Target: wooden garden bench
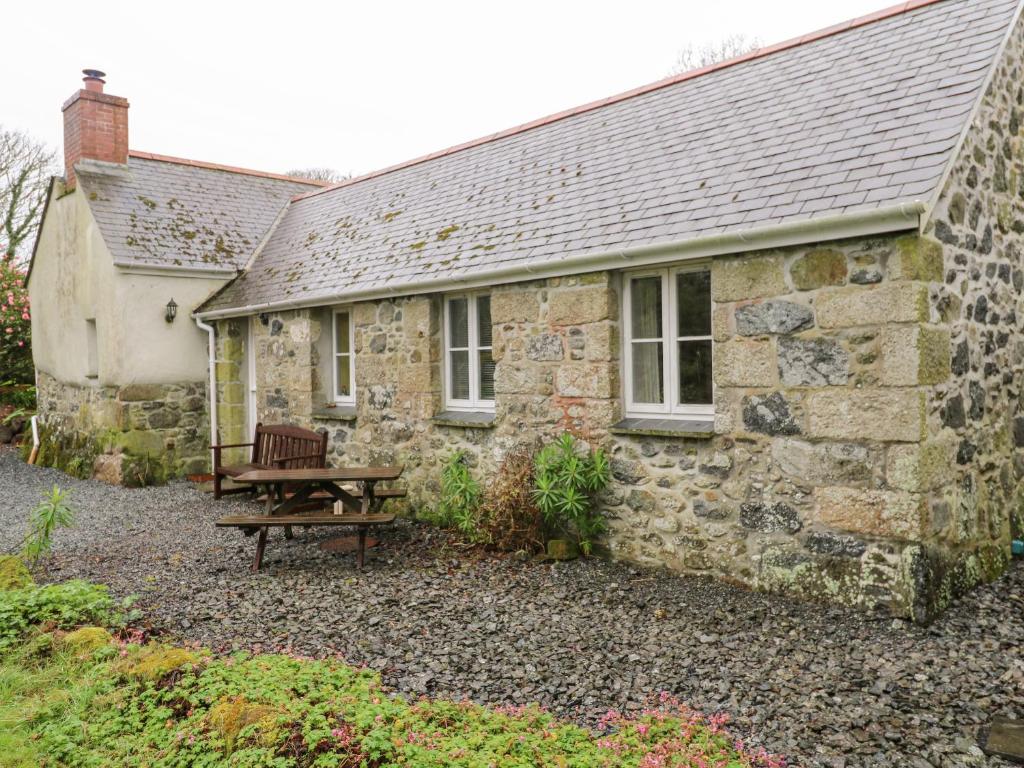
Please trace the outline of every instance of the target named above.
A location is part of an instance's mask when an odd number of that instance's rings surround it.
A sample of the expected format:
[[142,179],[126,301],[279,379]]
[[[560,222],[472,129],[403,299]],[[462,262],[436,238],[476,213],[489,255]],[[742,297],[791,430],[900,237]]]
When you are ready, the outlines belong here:
[[[246,443],[213,445],[214,459],[214,499],[220,499],[223,494],[252,492],[253,487],[222,489],[222,482],[225,477],[234,479],[241,475],[254,470],[323,468],[326,464],[326,456],[328,436],[326,432],[318,432],[291,425],[265,425],[257,423],[253,441]],[[246,463],[227,465],[222,463],[222,450],[230,448],[251,447],[251,460]]]

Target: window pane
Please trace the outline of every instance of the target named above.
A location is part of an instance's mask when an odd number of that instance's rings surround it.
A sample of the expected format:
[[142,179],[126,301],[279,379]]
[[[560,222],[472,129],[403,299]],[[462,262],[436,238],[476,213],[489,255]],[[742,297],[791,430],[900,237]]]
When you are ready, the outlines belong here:
[[653,404],[660,404],[664,402],[663,385],[663,347],[661,342],[647,342],[643,343],[634,343],[632,349],[632,381],[633,399],[634,403]]
[[350,352],[349,313],[338,313],[334,315],[335,329],[335,353],[346,353]]
[[478,342],[478,346],[483,347],[490,347],[492,344],[492,327],[490,307],[490,295],[477,297]]
[[679,399],[681,404],[712,404],[712,342],[708,341],[679,342]]
[[495,364],[492,358],[492,352],[489,350],[479,350],[479,375],[480,379],[479,384],[479,399],[488,401],[494,399],[494,376]]
[[637,279],[630,281],[631,317],[631,338],[636,339],[662,338],[662,311],[661,278],[656,276]]
[[336,356],[336,397],[346,397],[351,395],[351,357],[347,355]]
[[451,348],[468,348],[468,304],[466,299],[461,299],[454,299],[449,302],[449,342]]
[[456,351],[450,352],[451,372],[451,390],[449,397],[456,400],[469,400],[470,394],[469,351]]
[[710,271],[682,272],[677,274],[678,337],[711,335]]

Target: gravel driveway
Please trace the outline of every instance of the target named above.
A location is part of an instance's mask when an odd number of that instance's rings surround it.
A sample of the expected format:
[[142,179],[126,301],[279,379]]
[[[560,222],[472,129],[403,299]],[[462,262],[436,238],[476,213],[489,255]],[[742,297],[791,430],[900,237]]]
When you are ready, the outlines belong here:
[[750,593],[709,580],[597,561],[542,565],[463,551],[434,528],[404,523],[387,532],[362,573],[354,569],[354,556],[322,553],[318,545],[338,530],[299,531],[290,543],[272,531],[262,573],[249,572],[255,541],[212,526],[219,514],[253,507],[248,501],[214,501],[187,483],[137,490],[121,489],[25,465],[10,451],[0,453],[0,550],[10,547],[23,533],[26,514],[54,482],[71,491],[78,526],[59,534],[44,577],[55,580],[80,577],[109,583],[118,594],[138,594],[148,615],[170,633],[215,648],[287,649],[311,655],[338,652],[351,663],[374,666],[395,689],[492,703],[537,701],[563,715],[589,722],[609,708],[635,710],[650,694],[666,689],[702,711],[729,711],[736,734],[805,766],[1006,766],[983,756],[974,744],[978,728],[996,714],[1024,718],[1024,564],[953,606],[944,618],[928,628]]

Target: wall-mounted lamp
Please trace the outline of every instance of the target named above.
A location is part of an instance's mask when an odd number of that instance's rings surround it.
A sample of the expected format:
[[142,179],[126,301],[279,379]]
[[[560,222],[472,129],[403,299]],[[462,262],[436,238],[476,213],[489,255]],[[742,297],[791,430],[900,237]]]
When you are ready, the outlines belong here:
[[167,304],[165,308],[165,319],[167,323],[172,323],[176,317],[178,306],[172,297],[171,299]]

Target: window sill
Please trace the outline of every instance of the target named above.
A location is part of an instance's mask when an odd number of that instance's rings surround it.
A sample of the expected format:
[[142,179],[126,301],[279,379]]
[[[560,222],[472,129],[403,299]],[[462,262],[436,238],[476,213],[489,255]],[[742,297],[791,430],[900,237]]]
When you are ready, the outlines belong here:
[[715,434],[713,421],[707,420],[685,420],[658,418],[625,418],[612,426],[609,431],[614,434],[648,436],[681,437],[685,438],[706,439],[712,438]]
[[328,407],[324,406],[313,409],[312,415],[313,419],[354,422],[357,418],[356,407],[348,405],[344,406],[340,406]]
[[435,415],[432,420],[435,425],[466,428],[492,429],[495,425],[496,413],[487,411],[474,411],[470,412],[456,411],[444,411]]

